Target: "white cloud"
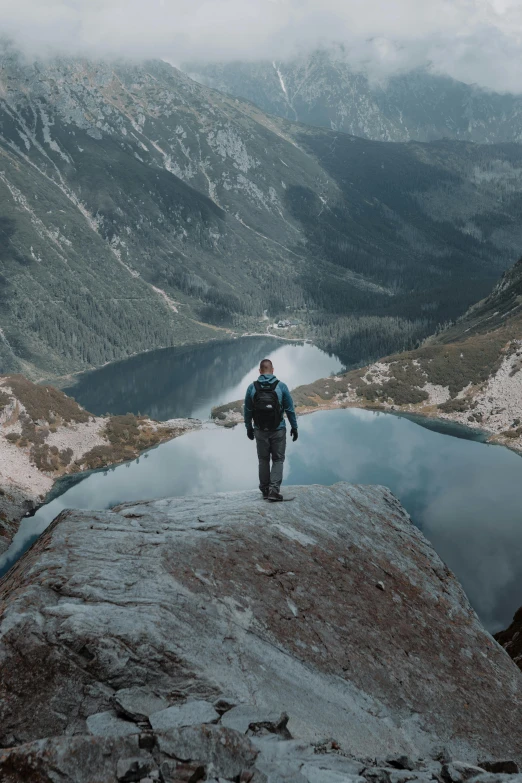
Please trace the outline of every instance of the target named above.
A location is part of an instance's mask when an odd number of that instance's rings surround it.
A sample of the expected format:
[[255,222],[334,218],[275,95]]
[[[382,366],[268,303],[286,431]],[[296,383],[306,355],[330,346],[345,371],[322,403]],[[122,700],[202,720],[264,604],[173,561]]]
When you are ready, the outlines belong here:
[[346,45],[349,59],[378,75],[429,63],[436,70],[467,81],[502,90],[522,91],[522,3],[518,0],[46,0],[0,0],[0,31],[13,38],[29,53],[61,52],[96,55],[114,54],[137,57],[161,57],[177,64],[185,60],[281,58],[334,41]]

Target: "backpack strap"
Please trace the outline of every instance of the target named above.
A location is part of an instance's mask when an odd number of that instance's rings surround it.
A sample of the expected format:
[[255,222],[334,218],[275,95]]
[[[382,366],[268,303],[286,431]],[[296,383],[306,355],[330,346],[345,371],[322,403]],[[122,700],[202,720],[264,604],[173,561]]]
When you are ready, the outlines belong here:
[[255,381],[254,384],[253,383],[256,392],[259,392],[261,389],[262,388],[260,383],[257,381]]
[[275,391],[276,388],[279,383],[279,381],[277,378],[276,381],[271,384],[270,385],[270,390]]

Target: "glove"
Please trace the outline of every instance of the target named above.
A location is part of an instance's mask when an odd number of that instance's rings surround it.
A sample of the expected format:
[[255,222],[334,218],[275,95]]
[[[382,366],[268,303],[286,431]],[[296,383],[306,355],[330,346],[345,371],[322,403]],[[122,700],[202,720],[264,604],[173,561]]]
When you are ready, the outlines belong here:
[[250,428],[247,429],[247,436],[252,442],[254,439],[254,429],[250,427]]
[[292,428],[290,433],[292,438],[293,442],[297,441],[298,437],[298,432],[297,428]]

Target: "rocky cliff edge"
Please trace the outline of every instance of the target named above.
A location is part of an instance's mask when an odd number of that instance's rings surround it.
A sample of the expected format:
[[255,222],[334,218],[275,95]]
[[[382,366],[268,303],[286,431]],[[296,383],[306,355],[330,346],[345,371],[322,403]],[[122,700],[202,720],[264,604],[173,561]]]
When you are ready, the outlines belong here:
[[[522,675],[506,653],[482,627],[458,583],[387,488],[344,484],[287,488],[293,503],[265,504],[255,492],[166,499],[130,504],[101,512],[64,511],[0,583],[0,747],[0,778],[10,781],[53,779],[29,775],[34,766],[60,768],[66,781],[146,780],[146,763],[160,771],[165,759],[196,764],[194,777],[163,773],[164,780],[209,780],[217,768],[215,751],[238,743],[234,770],[213,776],[245,780],[340,781],[358,777],[367,763],[327,778],[303,774],[304,764],[318,764],[317,749],[336,750],[330,771],[349,759],[385,759],[388,754],[406,754],[412,759],[432,758],[441,750],[467,762],[506,757],[521,759]],[[288,750],[289,777],[268,771]],[[122,769],[130,757],[145,765],[139,775]],[[75,758],[84,771],[67,778]],[[417,774],[429,781],[430,770]]]
[[96,417],[85,410],[73,399],[51,385],[36,385],[21,375],[0,375],[0,554],[7,549],[17,529],[21,518],[41,503],[57,479],[64,475],[100,468],[135,458],[143,451],[201,426],[201,422],[193,419],[174,419],[160,423],[143,416],[132,415]]

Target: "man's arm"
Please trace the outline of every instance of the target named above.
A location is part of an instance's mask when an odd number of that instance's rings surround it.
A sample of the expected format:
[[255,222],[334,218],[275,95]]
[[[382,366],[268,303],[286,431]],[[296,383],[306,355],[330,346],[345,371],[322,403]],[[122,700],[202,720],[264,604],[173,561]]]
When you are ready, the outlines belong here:
[[294,405],[291,395],[286,384],[282,384],[282,399],[284,412],[285,412],[289,421],[291,428],[297,430],[298,426],[295,412]]
[[252,403],[253,399],[252,394],[252,383],[248,388],[245,396],[244,405],[244,421],[246,429],[248,430],[253,428],[253,412]]

